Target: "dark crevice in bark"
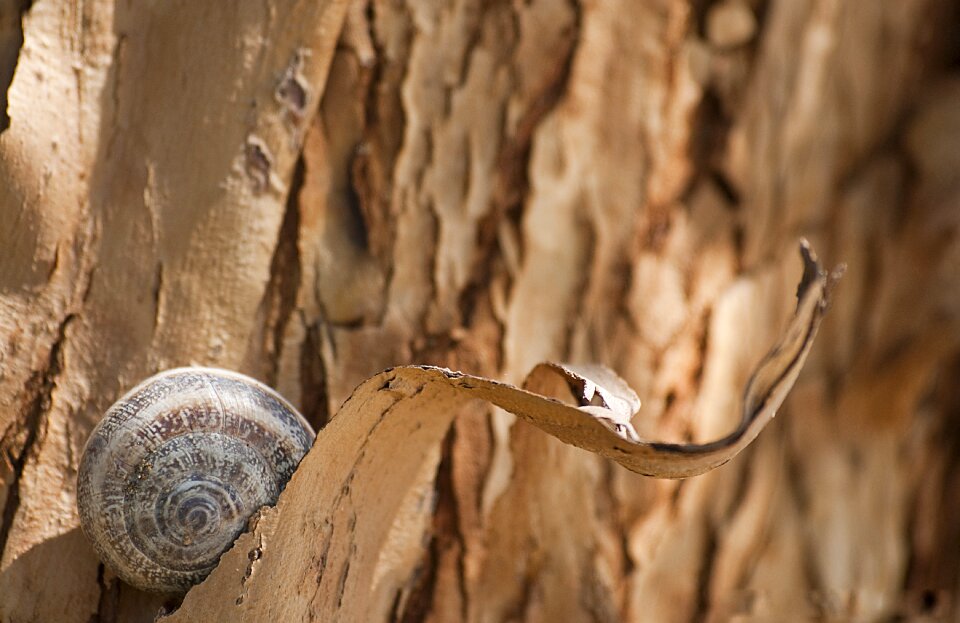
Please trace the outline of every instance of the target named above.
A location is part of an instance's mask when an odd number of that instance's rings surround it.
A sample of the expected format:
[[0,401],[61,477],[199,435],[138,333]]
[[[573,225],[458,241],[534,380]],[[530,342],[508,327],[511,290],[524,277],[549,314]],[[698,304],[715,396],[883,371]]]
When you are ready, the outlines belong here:
[[304,416],[317,431],[323,428],[329,420],[329,401],[326,370],[322,347],[321,327],[315,324],[306,327],[306,335],[301,346],[300,357],[301,411]]
[[370,174],[367,169],[370,165],[370,155],[361,143],[355,150],[349,168],[350,172],[344,194],[346,212],[345,225],[341,230],[360,249],[370,252],[369,230],[372,224],[367,216],[371,209],[368,205],[372,200],[368,195],[372,185],[369,180]]
[[[804,475],[801,469],[800,459],[788,450],[785,458],[786,472],[785,470],[786,479],[789,484],[789,493],[794,500],[797,506],[799,514],[804,516],[810,511],[810,502],[804,481]],[[783,424],[789,428],[790,424]]]
[[[693,125],[695,129],[694,136],[690,148],[690,159],[696,171],[712,180],[728,200],[735,205],[739,203],[739,192],[724,175],[722,166],[729,132],[732,125],[732,120],[724,109],[724,104],[719,94],[713,88],[708,88],[704,93],[696,110]],[[690,188],[695,188],[698,176],[694,176]]]
[[675,517],[678,515],[680,507],[681,497],[686,488],[688,480],[679,480],[671,484],[673,485],[673,489],[670,493],[669,502],[670,512],[671,516]]
[[707,38],[706,33],[706,19],[708,10],[713,3],[711,0],[690,0],[691,18],[696,33],[698,37],[705,40]]
[[[601,580],[593,569],[588,565],[582,565],[579,581],[580,587],[577,603],[584,615],[583,620],[595,623],[617,623],[623,620],[619,610],[620,610],[606,583]],[[594,547],[589,554],[587,560],[598,557],[602,554]]]
[[278,304],[277,320],[273,328],[273,348],[274,356],[270,379],[272,383],[276,383],[279,364],[278,360],[282,350],[284,333],[288,322],[296,305],[297,296],[301,279],[301,263],[299,251],[299,237],[300,219],[299,196],[304,183],[305,167],[302,155],[295,166],[278,243],[272,263],[271,274],[276,277]]
[[[578,276],[578,282],[572,291],[584,293],[574,298],[574,303],[566,313],[566,322],[563,336],[558,345],[565,358],[573,355],[574,342],[578,329],[589,323],[591,318],[591,277],[590,270],[582,270]],[[584,249],[583,266],[595,266],[597,261],[598,248],[600,244],[596,222],[588,216],[588,209],[576,210],[574,218],[577,226],[577,230],[582,241],[577,247]],[[597,344],[592,340],[588,340],[589,352],[585,354],[590,359],[603,361],[606,357],[601,353],[596,352]]]
[[[809,601],[814,615],[819,616],[825,615],[823,604],[813,597],[824,595],[824,583],[820,570],[817,565],[814,545],[810,542],[811,535],[803,535],[802,541],[799,545],[802,555],[802,571],[811,597]],[[802,469],[802,457],[798,457],[790,450],[785,450],[784,462],[786,467],[785,472],[787,486],[786,492],[795,502],[798,516],[806,517],[810,516],[811,502],[804,481],[804,475]],[[782,426],[787,427],[791,426],[789,419],[784,419]]]
[[[756,22],[756,33],[750,44],[752,53],[751,56],[754,60],[758,58],[764,35],[768,27],[768,19],[771,13],[770,9],[771,2],[768,0],[761,0],[754,5],[754,15]],[[751,63],[751,72],[752,68],[753,63]]]
[[719,547],[716,531],[713,527],[708,526],[703,552],[701,558],[701,564],[697,581],[697,598],[696,607],[691,621],[696,622],[706,621],[710,610],[710,586],[714,564]]
[[10,126],[10,118],[8,112],[8,91],[11,85],[19,59],[24,40],[23,27],[23,18],[32,6],[34,0],[0,0],[0,134]]
[[337,591],[337,610],[342,610],[343,598],[345,594],[345,589],[350,575],[351,565],[354,556],[353,553],[356,547],[353,543],[351,546],[351,555],[346,558],[339,576]]
[[443,443],[443,455],[447,460],[446,468],[437,474],[438,502],[437,506],[439,509],[439,496],[445,496],[447,511],[447,548],[456,551],[456,569],[457,589],[460,595],[461,611],[461,620],[467,620],[468,608],[468,595],[464,562],[466,551],[466,543],[462,528],[462,520],[456,496],[453,478],[453,451],[457,433],[456,425],[452,424]]
[[[430,252],[426,259],[427,267],[425,272],[428,277],[426,283],[428,287],[424,299],[430,303],[423,306],[419,320],[419,325],[414,332],[414,336],[425,336],[428,341],[432,337],[428,329],[430,315],[438,298],[440,287],[437,281],[438,269],[438,250],[441,232],[441,217],[438,213],[436,203],[431,199],[424,202],[424,213],[429,217],[430,233],[428,237]],[[419,361],[417,352],[423,349],[420,343],[420,339],[415,337],[410,346],[415,361]],[[425,161],[429,162],[434,158],[432,140],[426,140],[429,155]],[[420,178],[417,182],[416,187],[422,187],[422,177],[426,170],[425,166],[419,173]],[[440,362],[425,357],[424,363],[436,365]],[[447,335],[437,336],[443,340],[450,339]]]
[[114,581],[108,585],[105,579],[105,567],[102,563],[98,565],[97,576],[97,583],[100,594],[97,610],[90,618],[90,623],[114,623],[117,619],[118,614],[117,611],[120,592],[120,582]]
[[639,235],[641,248],[658,255],[665,255],[665,244],[669,239],[669,235],[673,226],[673,215],[668,206],[650,204],[640,221]]
[[698,393],[702,384],[705,364],[709,353],[711,324],[713,313],[713,308],[709,307],[704,310],[701,322],[702,330],[698,344],[696,367],[694,371],[692,380],[693,392]]
[[390,623],[417,623],[425,620],[430,611],[431,599],[435,589],[437,561],[434,557],[434,552],[430,551],[420,567],[413,573],[410,593],[401,590],[397,592],[390,610]]
[[[755,462],[751,456],[747,455],[746,460],[740,460],[736,466],[732,462],[726,468],[731,471],[738,469],[733,487],[733,493],[729,502],[723,510],[720,525],[727,526],[731,525],[734,521],[737,513],[742,507],[746,499],[750,489],[753,467]],[[747,448],[744,453],[748,452],[752,452],[752,448]]]
[[[598,518],[606,517],[612,534],[616,534],[622,566],[616,570],[619,576],[617,584],[621,585],[625,584],[636,569],[637,565],[631,554],[629,538],[630,530],[630,523],[626,517],[624,509],[617,495],[616,476],[618,469],[612,461],[604,461],[601,468],[603,472],[603,487],[597,489],[597,500]],[[623,604],[621,599],[620,607],[622,611]]]
[[712,171],[710,175],[710,179],[726,201],[728,208],[735,210],[739,208],[741,203],[740,193],[723,172],[719,171]]
[[513,608],[507,610],[503,619],[507,621],[524,621],[528,619],[528,611],[534,599],[536,585],[535,570],[532,570],[528,567],[525,571],[522,581],[519,597]]
[[62,369],[63,363],[62,351],[65,341],[67,328],[74,318],[75,314],[68,314],[59,326],[57,337],[51,348],[46,368],[35,373],[27,383],[35,397],[26,413],[24,420],[13,427],[13,431],[26,431],[26,437],[18,455],[9,457],[13,476],[8,495],[0,521],[0,555],[4,551],[8,537],[20,503],[19,487],[26,461],[34,447],[44,420],[49,411],[52,392],[56,385],[56,380]]
[[485,18],[484,11],[491,12],[500,8],[507,8],[502,0],[498,2],[480,3],[471,7],[470,3],[461,4],[465,13],[469,14],[469,17],[463,19],[465,35],[463,47],[464,51],[460,59],[455,88],[447,89],[446,98],[448,105],[452,104],[452,97],[457,90],[466,84],[469,75],[470,65],[475,51],[480,47],[484,32],[484,25],[481,20]]
[[455,426],[451,426],[443,441],[441,461],[439,465],[435,482],[436,508],[433,518],[432,534],[426,557],[416,579],[416,583],[404,603],[402,612],[394,609],[393,620],[399,623],[415,623],[424,620],[433,610],[433,604],[437,588],[437,574],[446,553],[452,550],[456,553],[457,564],[458,588],[460,592],[460,601],[464,609],[460,614],[462,620],[467,620],[467,600],[463,562],[463,555],[465,551],[463,535],[460,530],[460,517],[454,490],[452,458],[454,442],[456,438]]
[[160,315],[162,303],[163,289],[163,278],[164,270],[162,261],[158,261],[155,273],[154,285],[152,291],[152,297],[154,304],[154,315],[152,329],[152,334],[155,335],[159,325]]
[[505,219],[511,222],[515,230],[519,230],[524,201],[528,194],[530,182],[529,178],[530,156],[534,133],[543,121],[559,104],[567,89],[576,49],[582,26],[581,8],[574,4],[574,20],[562,48],[558,49],[552,75],[547,78],[539,94],[531,100],[530,104],[517,123],[514,133],[510,136],[504,127],[504,141],[498,154],[492,204],[489,213],[478,223],[477,238],[477,252],[470,279],[460,295],[461,316],[465,322],[471,317],[478,298],[488,287],[494,270],[495,260],[502,252],[497,243],[500,224]]
[[282,353],[285,330],[296,305],[301,275],[301,267],[298,242],[300,225],[299,196],[304,181],[304,164],[302,156],[295,166],[285,210],[270,268],[270,278],[258,310],[260,336],[252,350],[252,356],[247,365],[257,374],[263,377],[269,385],[275,386],[278,378],[280,357]]
[[379,38],[375,27],[377,6],[371,1],[367,6],[366,15],[370,40],[375,53],[373,63],[363,67],[360,77],[364,126],[363,136],[350,167],[350,192],[354,194],[364,229],[364,247],[378,262],[386,276],[385,283],[390,284],[393,269],[392,252],[396,235],[396,215],[392,206],[392,180],[397,158],[403,146],[403,132],[397,129],[406,127],[406,112],[400,95],[410,62],[402,63],[395,59],[409,60],[409,50],[412,40],[412,17],[407,10],[403,14],[403,31],[408,34],[400,49],[393,48],[390,55],[384,46],[388,43]]

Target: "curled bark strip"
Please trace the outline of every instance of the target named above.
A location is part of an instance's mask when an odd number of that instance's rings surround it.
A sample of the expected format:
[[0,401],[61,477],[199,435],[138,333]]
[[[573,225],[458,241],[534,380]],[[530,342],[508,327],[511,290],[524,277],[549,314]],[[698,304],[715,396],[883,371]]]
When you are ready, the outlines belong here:
[[[770,350],[751,375],[745,388],[740,425],[724,438],[701,444],[661,443],[640,439],[630,422],[641,406],[638,396],[619,376],[603,366],[544,363],[537,366],[528,377],[523,389],[488,379],[431,367],[398,368],[394,372],[399,375],[409,375],[421,382],[442,382],[480,398],[513,413],[563,441],[614,460],[634,472],[658,478],[684,478],[705,473],[729,461],[751,442],[774,416],[797,378],[813,342],[828,302],[829,291],[839,272],[831,276],[820,268],[806,242],[801,245],[805,273],[798,288],[798,307],[780,341]],[[548,386],[541,377],[546,374],[559,374],[567,384],[577,404],[573,407],[529,390],[536,386]]]
[[[808,354],[827,305],[830,288],[840,273],[824,273],[805,243],[801,247],[805,271],[798,290],[798,307],[781,339],[761,362],[746,385],[740,426],[723,438],[706,444],[670,444],[640,440],[629,421],[641,404],[635,393],[618,377],[604,367],[545,364],[537,365],[522,388],[433,366],[406,366],[387,370],[361,383],[317,439],[273,509],[265,509],[251,533],[242,535],[205,582],[191,590],[172,620],[383,620],[418,560],[408,560],[423,532],[422,518],[431,512],[432,482],[442,437],[465,399],[480,398],[518,415],[560,440],[610,458],[638,473],[665,478],[681,478],[701,474],[726,462],[748,445],[771,419],[793,385]],[[250,553],[257,551],[257,565],[250,566]],[[283,599],[276,599],[278,586],[284,586]]]

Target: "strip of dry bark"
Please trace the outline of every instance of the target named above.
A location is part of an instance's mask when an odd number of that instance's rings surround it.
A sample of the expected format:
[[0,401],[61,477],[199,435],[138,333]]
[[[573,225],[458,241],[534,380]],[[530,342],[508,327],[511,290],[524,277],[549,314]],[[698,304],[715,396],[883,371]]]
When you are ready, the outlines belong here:
[[[479,398],[513,413],[564,442],[613,459],[634,472],[671,479],[699,474],[724,464],[751,442],[776,413],[800,372],[827,306],[829,289],[836,277],[821,270],[804,244],[804,273],[798,289],[798,309],[780,340],[756,368],[744,392],[741,422],[732,433],[704,444],[665,444],[641,440],[630,423],[641,405],[636,395],[618,376],[599,366],[540,365],[530,375],[524,386],[543,393],[436,367],[410,366],[388,370],[360,384],[316,441],[275,507],[262,511],[252,532],[241,536],[208,580],[188,593],[181,608],[168,620],[383,620],[393,609],[422,553],[415,544],[429,527],[431,483],[439,455],[440,441],[464,402]],[[285,586],[283,597],[277,598],[275,586]],[[550,475],[562,484],[563,474]],[[566,403],[550,396],[566,397]]]

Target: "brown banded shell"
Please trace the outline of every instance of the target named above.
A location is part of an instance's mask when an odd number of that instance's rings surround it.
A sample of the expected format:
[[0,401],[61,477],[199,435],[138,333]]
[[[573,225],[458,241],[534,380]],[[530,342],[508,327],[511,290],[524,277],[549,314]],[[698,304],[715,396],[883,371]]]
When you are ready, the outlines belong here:
[[79,466],[77,499],[81,526],[102,559],[122,580],[142,589],[158,592],[182,592],[203,579],[246,527],[250,517],[263,505],[272,505],[316,437],[309,424],[289,403],[267,386],[241,374],[211,368],[181,368],[163,372],[144,381],[114,404],[90,435]]

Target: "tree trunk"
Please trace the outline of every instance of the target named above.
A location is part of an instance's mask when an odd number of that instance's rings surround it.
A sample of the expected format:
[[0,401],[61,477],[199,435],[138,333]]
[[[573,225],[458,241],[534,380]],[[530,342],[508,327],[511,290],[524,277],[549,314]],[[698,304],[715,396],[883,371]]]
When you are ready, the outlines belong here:
[[[800,270],[796,240],[806,236],[827,263],[849,266],[813,352],[779,416],[741,456],[710,474],[683,481],[648,479],[544,434],[503,411],[468,404],[423,463],[424,504],[393,520],[400,534],[378,570],[391,596],[378,619],[406,621],[721,621],[737,615],[876,619],[956,613],[960,575],[960,68],[956,37],[957,3],[946,0],[599,0],[371,2],[328,0],[235,3],[0,0],[0,208],[0,621],[148,621],[180,602],[127,587],[100,563],[78,527],[74,478],[85,440],[108,405],[154,370],[195,363],[241,370],[277,388],[321,428],[360,382],[390,366],[423,362],[516,383],[539,361],[600,362],[618,371],[644,401],[634,424],[643,437],[677,442],[715,439],[735,427],[743,383],[788,319]],[[278,602],[310,598],[301,584],[270,587]],[[202,613],[187,596],[180,618]],[[265,616],[246,604],[249,621]]]

